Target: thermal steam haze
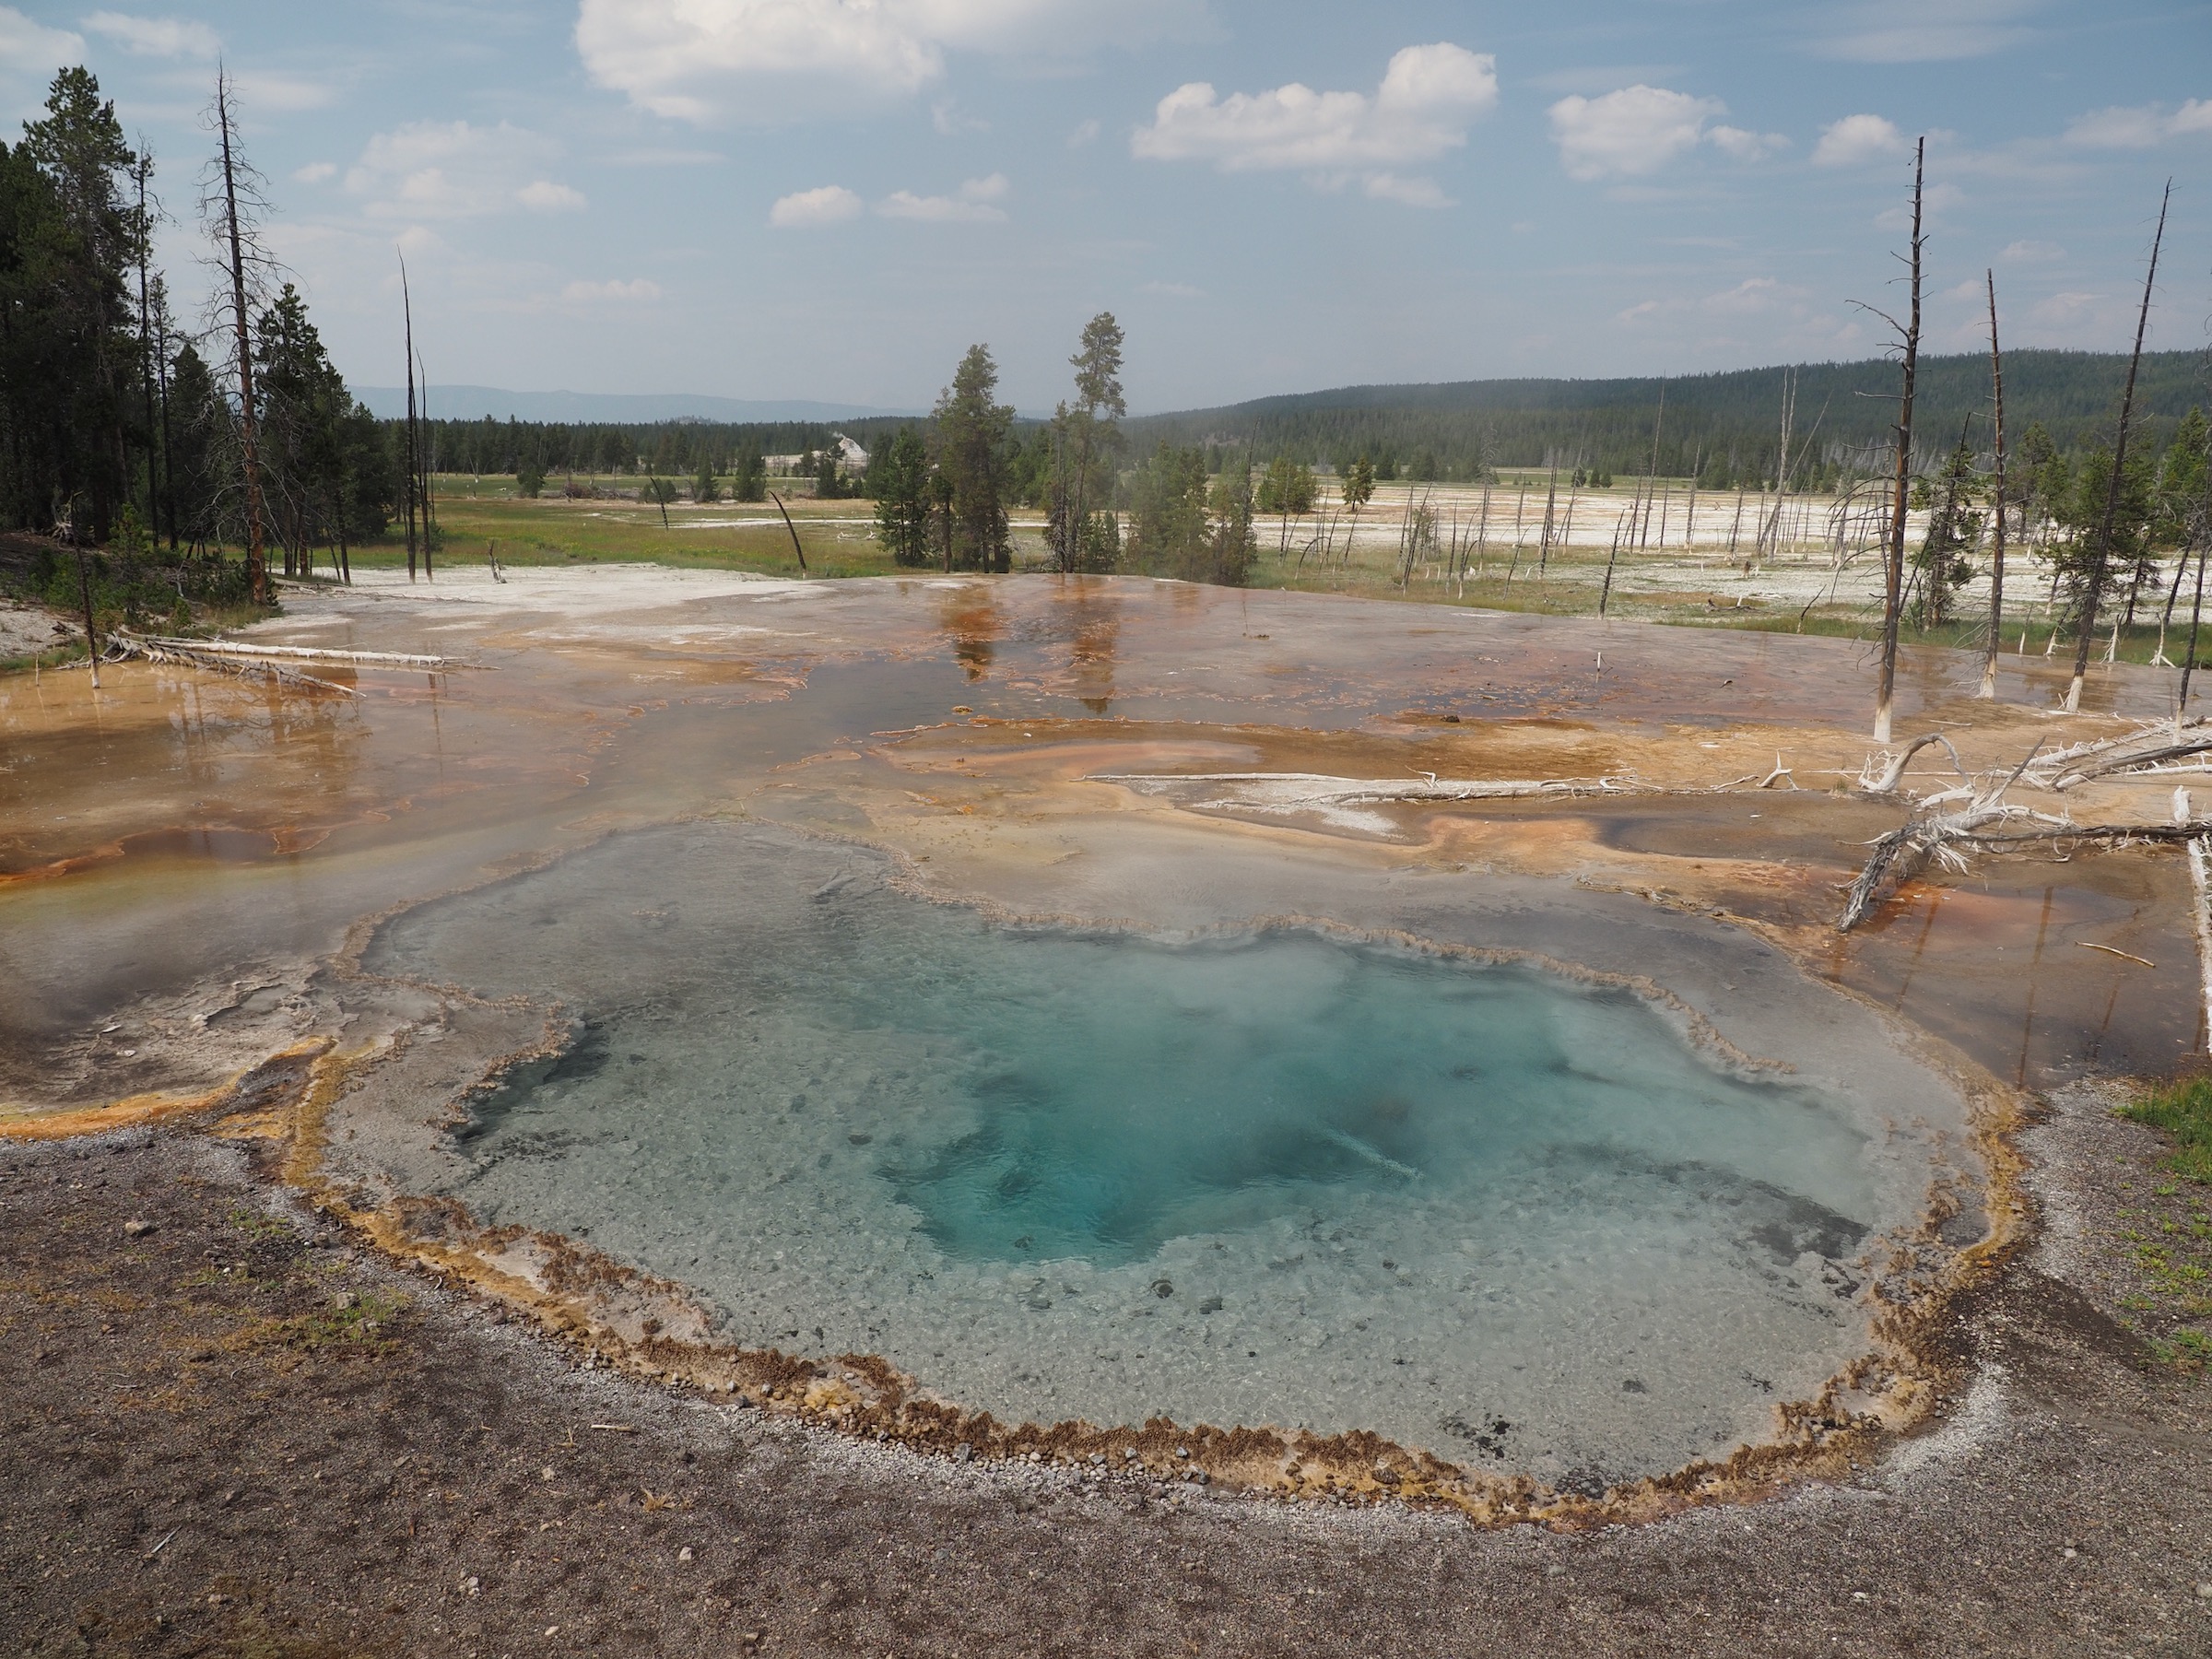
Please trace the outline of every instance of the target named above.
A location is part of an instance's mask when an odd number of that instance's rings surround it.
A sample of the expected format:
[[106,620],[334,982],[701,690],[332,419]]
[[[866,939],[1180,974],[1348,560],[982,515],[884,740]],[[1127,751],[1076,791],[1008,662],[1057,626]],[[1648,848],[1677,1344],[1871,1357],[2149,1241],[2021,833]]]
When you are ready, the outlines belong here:
[[189,285],[201,121],[219,56],[235,73],[250,155],[271,182],[271,243],[295,273],[343,372],[362,384],[400,379],[395,248],[408,255],[418,346],[442,382],[925,406],[971,341],[990,342],[1018,406],[1050,408],[1083,319],[1111,308],[1127,326],[1132,406],[1158,410],[1356,382],[1689,371],[1877,351],[1882,325],[1850,302],[1892,303],[1913,135],[1929,135],[1929,347],[1968,350],[1982,341],[1982,272],[1994,266],[2010,345],[2124,348],[2160,184],[2178,182],[2153,347],[2201,346],[2212,286],[2212,9],[2154,0],[1852,0],[1815,8],[1742,0],[1629,0],[1559,5],[1110,0],[363,0],[347,6],[240,3],[157,11],[0,5],[0,89],[9,124],[34,112],[55,66],[83,61],[156,152],[172,280]]

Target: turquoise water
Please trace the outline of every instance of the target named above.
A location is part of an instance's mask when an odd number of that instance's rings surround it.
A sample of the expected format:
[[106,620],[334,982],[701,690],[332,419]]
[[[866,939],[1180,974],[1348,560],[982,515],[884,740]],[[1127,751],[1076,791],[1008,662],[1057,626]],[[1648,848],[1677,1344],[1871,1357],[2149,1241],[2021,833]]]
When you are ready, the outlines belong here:
[[[887,978],[865,993],[854,1023],[930,1037],[958,1047],[974,1129],[883,1160],[878,1172],[947,1254],[1006,1261],[1076,1257],[1112,1265],[1150,1257],[1169,1239],[1237,1230],[1310,1206],[1478,1195],[1540,1160],[1606,1161],[1803,1169],[1809,1150],[1828,1168],[1830,1197],[1846,1204],[1861,1140],[1804,1091],[1744,1078],[1705,1063],[1642,998],[1515,967],[1485,966],[1288,931],[1176,948],[1129,937],[1077,937],[984,928],[915,941],[916,954],[877,957]],[[1854,1245],[1865,1230],[1811,1197],[1767,1199],[1838,1246]]]
[[572,1046],[477,1104],[444,1186],[488,1221],[559,1229],[698,1288],[735,1341],[818,1353],[879,1352],[943,1395],[1017,1419],[1180,1420],[1374,1429],[1418,1446],[1558,1474],[1667,1467],[1762,1432],[1772,1401],[1807,1393],[1865,1343],[1858,1258],[1880,1208],[1871,1159],[1880,1133],[1849,1104],[1796,1078],[1742,1072],[1691,1045],[1675,1017],[1632,993],[1538,971],[1286,929],[1171,943],[1124,934],[1007,926],[892,890],[880,858],[756,827],[698,825],[634,836],[390,924],[371,955],[379,971],[559,1000],[575,1024]]

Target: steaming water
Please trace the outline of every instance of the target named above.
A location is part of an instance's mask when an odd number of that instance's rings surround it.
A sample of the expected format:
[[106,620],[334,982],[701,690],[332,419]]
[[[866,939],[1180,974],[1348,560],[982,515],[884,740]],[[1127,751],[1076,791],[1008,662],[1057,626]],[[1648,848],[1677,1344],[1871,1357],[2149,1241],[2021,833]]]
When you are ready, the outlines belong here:
[[480,1104],[447,1186],[485,1219],[560,1229],[699,1288],[735,1341],[810,1353],[879,1352],[943,1395],[1011,1419],[1176,1420],[1371,1430],[1478,1465],[1608,1477],[1672,1465],[1762,1432],[1771,1402],[1806,1393],[1865,1343],[1851,1264],[1880,1212],[1868,1124],[1809,1087],[1724,1068],[1640,996],[1542,972],[1282,930],[1172,944],[1117,934],[1006,926],[889,889],[876,856],[756,828],[698,825],[619,838],[547,870],[415,912],[387,929],[371,958],[378,970],[559,998],[577,1022],[574,1045]]

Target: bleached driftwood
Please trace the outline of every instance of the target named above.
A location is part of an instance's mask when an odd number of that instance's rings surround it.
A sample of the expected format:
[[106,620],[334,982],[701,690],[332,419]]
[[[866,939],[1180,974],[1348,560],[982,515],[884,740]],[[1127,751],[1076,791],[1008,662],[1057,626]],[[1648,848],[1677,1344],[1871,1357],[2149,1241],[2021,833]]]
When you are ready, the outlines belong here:
[[[1927,746],[1940,744],[1950,756],[1955,768],[1963,779],[1971,776],[1947,735],[1938,732],[1924,735],[1913,740],[1896,755],[1888,758],[1885,770],[1877,777],[1869,779],[1863,771],[1860,781],[1860,792],[1872,794],[1893,794],[1900,787],[1906,769],[1914,756]],[[1871,770],[1873,762],[1870,759],[1866,769]]]
[[[2136,842],[2183,842],[2196,850],[2212,829],[2212,820],[2195,819],[2181,824],[2076,824],[2065,818],[2036,812],[1984,796],[1960,813],[1920,817],[1878,839],[1865,865],[1852,886],[1836,929],[1848,933],[1931,862],[1940,862],[1957,874],[1969,867],[1959,848],[1985,851],[2013,851],[2039,843],[2100,841],[2123,846]],[[1991,825],[2023,822],[2036,827],[2018,830],[1994,831]]]
[[2171,763],[2212,752],[2212,736],[2190,741],[2165,743],[2151,748],[2109,753],[2086,764],[2068,768],[2063,774],[2054,774],[2049,787],[2057,792],[2102,777],[2131,772],[2156,772],[2178,770]]
[[204,641],[130,634],[118,629],[119,637],[128,637],[151,646],[204,654],[341,663],[367,665],[443,670],[476,665],[461,664],[435,655],[349,651],[316,647],[284,646],[215,640]]
[[354,698],[359,694],[352,688],[271,661],[241,660],[194,648],[191,642],[158,641],[118,631],[110,635],[105,653],[111,659],[135,657],[169,665],[185,666],[247,678],[261,677],[300,689]]
[[1203,804],[1266,806],[1279,809],[1302,806],[1352,806],[1418,801],[1455,801],[1552,795],[1606,794],[1639,792],[1641,786],[1612,778],[1535,780],[1444,780],[1429,773],[1414,780],[1364,779],[1292,772],[1241,772],[1238,773],[1094,774],[1093,781],[1123,783],[1147,793],[1163,793],[1178,787],[1204,784],[1228,785],[1232,799]]

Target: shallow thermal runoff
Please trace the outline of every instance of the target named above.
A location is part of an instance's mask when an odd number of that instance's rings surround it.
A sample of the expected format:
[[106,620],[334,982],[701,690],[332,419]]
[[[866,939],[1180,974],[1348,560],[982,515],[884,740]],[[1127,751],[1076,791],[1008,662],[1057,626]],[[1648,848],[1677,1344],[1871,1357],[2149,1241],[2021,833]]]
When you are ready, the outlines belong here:
[[[962,1459],[1105,1457],[1298,1494],[1392,1488],[1488,1517],[1650,1512],[1836,1465],[1924,1411],[1942,1379],[1925,1338],[1947,1297],[1997,1263],[2018,1218],[2007,1136],[2018,1091],[2082,1070],[2164,1066],[2199,1041],[2186,868],[2163,851],[1990,854],[1969,885],[1908,879],[1851,935],[1833,928],[1849,881],[1901,805],[1865,787],[1864,677],[1850,641],[1548,620],[1104,578],[806,583],[631,569],[468,575],[293,595],[258,643],[437,658],[434,667],[323,658],[341,693],[154,663],[5,685],[0,962],[24,994],[1,1016],[8,1133],[47,1135],[177,1116],[263,1147],[268,1167],[397,1253],[528,1309],[603,1361]],[[1942,653],[1905,665],[1900,717],[1947,728],[1965,771],[2008,763],[2053,734],[2029,668],[1983,704]],[[2065,740],[2124,733],[2157,695],[2121,673]]]

